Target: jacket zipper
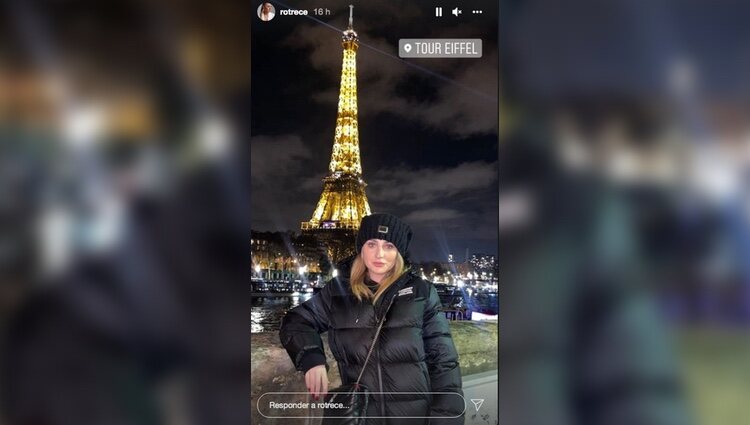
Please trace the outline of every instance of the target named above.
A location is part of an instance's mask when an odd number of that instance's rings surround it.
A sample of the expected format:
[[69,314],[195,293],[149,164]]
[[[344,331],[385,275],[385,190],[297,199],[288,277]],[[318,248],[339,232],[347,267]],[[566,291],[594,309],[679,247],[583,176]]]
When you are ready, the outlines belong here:
[[378,376],[380,391],[381,403],[380,401],[381,411],[381,415],[383,418],[383,422],[386,422],[385,416],[385,406],[383,390],[382,375],[381,365],[380,358],[380,351],[378,347],[378,359],[377,363],[378,367]]
[[[376,346],[377,361],[378,379],[379,389],[380,395],[379,393],[380,398],[381,416],[383,417],[385,416],[384,401],[384,396],[382,393],[383,391],[382,374],[380,358],[380,351],[379,346]],[[376,319],[377,324],[380,320],[377,313],[377,308],[373,305],[374,316]],[[384,421],[384,417],[382,420]]]
[[[376,345],[377,356],[378,376],[380,396],[380,400],[381,414],[383,421],[383,423],[387,423],[385,411],[385,404],[384,400],[382,376],[381,359],[380,347]],[[396,296],[392,296],[390,301],[384,312],[382,317],[378,317],[377,310],[374,305],[373,307],[375,310],[375,316],[378,322],[386,316]]]

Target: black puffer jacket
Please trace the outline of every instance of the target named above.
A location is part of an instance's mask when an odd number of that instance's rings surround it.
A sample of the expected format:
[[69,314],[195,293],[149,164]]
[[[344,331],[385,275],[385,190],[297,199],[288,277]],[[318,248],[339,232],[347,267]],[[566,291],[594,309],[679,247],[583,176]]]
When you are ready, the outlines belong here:
[[392,425],[411,424],[443,424],[458,425],[464,423],[463,414],[465,408],[458,357],[445,317],[439,313],[440,301],[434,286],[411,273],[405,273],[381,296],[376,304],[357,301],[351,291],[346,267],[342,267],[343,278],[333,279],[314,297],[289,311],[283,320],[280,333],[281,341],[298,370],[305,372],[315,366],[326,363],[320,334],[327,331],[331,350],[337,361],[343,384],[354,383],[360,373],[375,333],[376,325],[384,313],[386,318],[379,340],[362,377],[362,383],[373,392],[397,392],[413,394],[373,394],[369,402],[367,423]]

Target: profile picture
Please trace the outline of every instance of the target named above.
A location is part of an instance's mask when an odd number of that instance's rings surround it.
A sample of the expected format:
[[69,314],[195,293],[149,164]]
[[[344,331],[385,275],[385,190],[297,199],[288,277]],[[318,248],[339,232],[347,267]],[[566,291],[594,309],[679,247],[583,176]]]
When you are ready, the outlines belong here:
[[275,15],[275,9],[273,5],[268,2],[264,2],[258,7],[257,11],[259,18],[263,21],[269,21],[273,19]]

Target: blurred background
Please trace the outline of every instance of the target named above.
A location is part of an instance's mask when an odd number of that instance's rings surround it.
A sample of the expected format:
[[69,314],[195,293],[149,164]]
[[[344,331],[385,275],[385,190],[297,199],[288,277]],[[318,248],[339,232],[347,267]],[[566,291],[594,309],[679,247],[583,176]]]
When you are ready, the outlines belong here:
[[249,180],[245,120],[249,113],[249,6],[243,2],[163,1],[10,1],[0,4],[0,289],[0,424],[248,423],[249,293]]
[[[747,184],[750,155],[750,80],[744,77],[750,69],[750,7],[741,1],[594,1],[500,1],[500,234],[501,360],[500,417],[504,423],[745,424],[750,390],[750,232]],[[7,0],[0,7],[0,409],[0,424],[248,423],[249,198],[249,21],[257,5],[241,2],[161,1]]]
[[750,6],[731,1],[579,1],[571,2],[503,0],[500,9],[501,56],[500,171],[501,415],[506,423],[680,423],[717,424],[746,422],[750,385],[750,195],[747,186],[750,168],[750,85],[745,77],[750,65]]

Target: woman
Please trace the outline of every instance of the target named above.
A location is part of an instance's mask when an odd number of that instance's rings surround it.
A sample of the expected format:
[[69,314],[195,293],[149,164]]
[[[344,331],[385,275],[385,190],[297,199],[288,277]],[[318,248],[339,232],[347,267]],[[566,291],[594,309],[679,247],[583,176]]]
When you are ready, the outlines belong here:
[[440,312],[441,303],[434,286],[409,271],[403,257],[407,252],[412,236],[411,228],[396,217],[388,214],[374,214],[363,218],[355,241],[357,254],[339,266],[339,277],[329,281],[321,291],[306,302],[290,310],[284,318],[280,330],[281,341],[298,370],[304,372],[308,391],[319,401],[328,391],[327,365],[320,333],[328,332],[329,346],[337,362],[343,385],[356,382],[368,353],[381,317],[386,317],[380,336],[360,381],[373,393],[394,392],[402,394],[371,394],[367,412],[367,424],[463,424],[464,401],[458,358],[445,317]]
[[269,21],[273,19],[275,15],[275,9],[273,5],[270,3],[266,2],[261,5],[261,8],[259,12],[259,16],[262,21]]

